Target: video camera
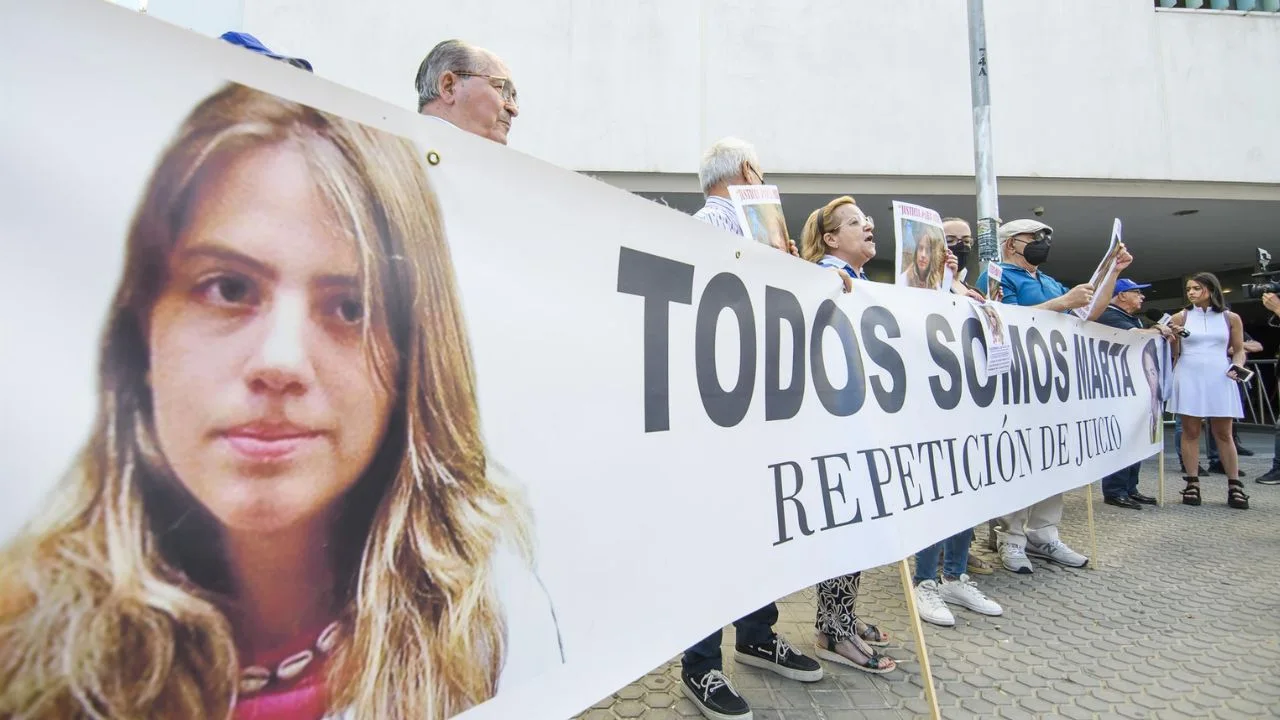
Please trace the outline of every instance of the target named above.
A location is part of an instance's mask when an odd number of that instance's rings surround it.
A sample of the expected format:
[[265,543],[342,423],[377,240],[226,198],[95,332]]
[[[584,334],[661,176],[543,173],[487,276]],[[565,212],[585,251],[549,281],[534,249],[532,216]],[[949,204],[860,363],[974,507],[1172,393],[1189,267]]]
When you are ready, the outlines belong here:
[[1268,293],[1280,294],[1280,270],[1272,271],[1268,269],[1272,258],[1271,254],[1266,249],[1258,248],[1257,252],[1258,271],[1252,274],[1252,278],[1262,278],[1261,282],[1243,284],[1241,288],[1246,298],[1257,299]]

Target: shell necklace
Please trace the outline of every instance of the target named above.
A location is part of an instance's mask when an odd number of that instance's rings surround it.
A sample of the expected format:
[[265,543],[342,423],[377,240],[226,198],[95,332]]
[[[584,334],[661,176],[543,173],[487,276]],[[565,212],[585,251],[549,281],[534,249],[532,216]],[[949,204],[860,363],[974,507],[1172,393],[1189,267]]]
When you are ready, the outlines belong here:
[[280,662],[274,669],[256,665],[244,668],[240,673],[238,685],[240,694],[249,695],[260,692],[272,684],[289,681],[297,678],[319,657],[329,655],[336,647],[340,630],[340,623],[336,621],[326,626],[310,648],[291,655]]

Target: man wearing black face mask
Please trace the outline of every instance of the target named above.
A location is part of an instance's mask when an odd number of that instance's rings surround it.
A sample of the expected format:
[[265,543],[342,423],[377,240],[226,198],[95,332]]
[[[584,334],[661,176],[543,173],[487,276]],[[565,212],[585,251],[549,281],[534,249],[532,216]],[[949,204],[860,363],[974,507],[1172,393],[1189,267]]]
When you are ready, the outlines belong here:
[[[1088,306],[1096,291],[1110,299],[1119,274],[1132,263],[1133,257],[1122,247],[1114,268],[1098,289],[1087,283],[1069,289],[1038,269],[1050,255],[1052,228],[1036,220],[1020,219],[1001,225],[998,231],[1003,256],[1001,284],[1003,303],[1062,312]],[[1033,567],[1027,556],[1039,557],[1069,567],[1084,567],[1089,558],[1074,551],[1058,538],[1058,528],[1063,512],[1062,495],[1054,495],[1024,510],[1012,513],[1000,519],[1000,557],[1005,568],[1019,574],[1033,573]],[[1108,306],[1100,302],[1087,319],[1095,322]],[[985,269],[979,279],[979,287],[986,287]]]

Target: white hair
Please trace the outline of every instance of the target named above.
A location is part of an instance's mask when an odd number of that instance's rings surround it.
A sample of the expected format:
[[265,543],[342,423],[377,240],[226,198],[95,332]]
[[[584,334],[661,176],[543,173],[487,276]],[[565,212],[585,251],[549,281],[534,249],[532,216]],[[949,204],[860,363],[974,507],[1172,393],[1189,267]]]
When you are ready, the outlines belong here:
[[738,138],[728,137],[715,142],[703,155],[699,170],[699,179],[704,195],[708,194],[710,189],[717,184],[741,174],[741,167],[744,162],[758,169],[759,163],[755,148],[749,143]]
[[419,111],[429,103],[440,97],[439,85],[442,75],[448,70],[456,73],[467,72],[478,72],[483,51],[461,40],[451,39],[438,43],[422,61],[415,78],[415,84],[418,95],[418,105]]

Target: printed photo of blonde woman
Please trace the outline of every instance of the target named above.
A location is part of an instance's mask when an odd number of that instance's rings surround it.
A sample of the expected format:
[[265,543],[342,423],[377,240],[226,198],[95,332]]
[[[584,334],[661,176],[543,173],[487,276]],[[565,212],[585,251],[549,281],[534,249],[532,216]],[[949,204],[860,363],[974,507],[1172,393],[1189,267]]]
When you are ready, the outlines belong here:
[[498,474],[482,440],[473,366],[443,222],[419,151],[411,141],[241,85],[228,84],[203,100],[187,116],[148,177],[125,242],[125,263],[100,342],[98,413],[87,444],[39,518],[0,552],[0,716],[32,718],[99,717],[384,717],[445,719],[494,696],[503,684],[522,681],[564,658],[552,604],[536,573],[533,521],[522,490]]

